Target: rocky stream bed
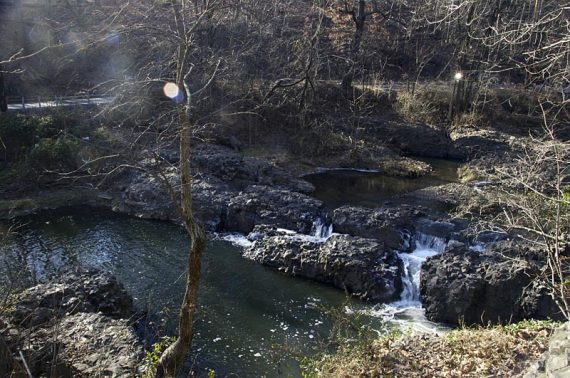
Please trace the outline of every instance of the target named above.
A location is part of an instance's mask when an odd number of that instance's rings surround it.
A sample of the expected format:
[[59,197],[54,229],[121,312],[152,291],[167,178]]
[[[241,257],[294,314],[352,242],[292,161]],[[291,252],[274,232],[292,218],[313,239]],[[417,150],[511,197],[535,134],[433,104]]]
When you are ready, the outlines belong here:
[[[528,318],[561,318],[554,303],[544,288],[536,286],[530,278],[533,270],[540,269],[540,262],[520,259],[513,265],[511,257],[519,257],[518,248],[506,235],[491,234],[475,237],[467,232],[469,221],[449,215],[441,206],[431,207],[430,191],[437,190],[436,200],[449,206],[458,204],[458,183],[449,182],[426,183],[426,188],[417,187],[383,200],[373,207],[357,205],[347,198],[342,206],[334,206],[312,195],[322,189],[260,158],[246,157],[231,148],[209,144],[200,144],[195,147],[193,196],[198,214],[207,230],[213,233],[240,233],[240,253],[245,258],[288,275],[312,280],[341,289],[371,304],[394,303],[393,308],[420,307],[420,300],[428,320],[446,325],[513,322]],[[99,272],[65,273],[65,278],[24,291],[16,297],[14,310],[0,322],[3,337],[36,362],[38,371],[47,367],[86,376],[101,369],[114,376],[128,376],[136,371],[134,362],[143,352],[132,327],[136,318],[131,300],[113,278]],[[86,203],[138,218],[179,223],[177,210],[162,179],[177,188],[177,171],[149,156],[143,162],[149,170],[126,170],[112,178],[107,188],[76,197],[76,202],[54,202],[45,208]],[[24,205],[20,208],[2,211],[2,218],[23,214],[43,206]],[[162,158],[173,165],[180,159],[176,151],[164,151]],[[54,326],[56,318],[61,331],[46,344],[47,335]],[[78,261],[79,265],[94,265],[105,270],[107,262]],[[49,360],[49,353],[56,348],[60,356],[56,362]],[[60,256],[64,260],[52,262],[60,268],[72,262]],[[16,338],[26,332],[26,348]],[[163,174],[159,177],[152,173],[159,165]],[[94,348],[98,349],[97,358],[89,356]],[[468,190],[477,184],[465,184]]]

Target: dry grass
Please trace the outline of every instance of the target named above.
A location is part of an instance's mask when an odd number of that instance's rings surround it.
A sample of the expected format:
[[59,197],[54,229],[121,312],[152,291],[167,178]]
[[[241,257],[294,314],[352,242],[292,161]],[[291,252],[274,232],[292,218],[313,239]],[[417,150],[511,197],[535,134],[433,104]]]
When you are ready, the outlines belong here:
[[451,88],[443,89],[433,89],[426,86],[419,86],[413,93],[408,91],[402,91],[397,93],[394,109],[401,117],[409,121],[416,122],[421,122],[436,127],[440,127],[447,122],[447,114],[451,92]]
[[342,347],[337,354],[324,356],[317,360],[313,360],[307,367],[305,377],[312,377],[434,377],[458,378],[471,377],[522,377],[529,363],[536,359],[546,350],[549,337],[555,325],[554,323],[531,321],[512,325],[487,328],[471,328],[452,331],[442,336],[428,335],[389,336],[357,348],[353,346]]

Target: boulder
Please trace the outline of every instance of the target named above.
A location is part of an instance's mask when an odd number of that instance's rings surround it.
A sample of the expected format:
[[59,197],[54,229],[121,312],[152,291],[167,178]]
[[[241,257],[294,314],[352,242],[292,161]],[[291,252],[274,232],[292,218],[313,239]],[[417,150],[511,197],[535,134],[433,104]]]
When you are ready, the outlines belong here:
[[404,205],[396,208],[390,208],[386,207],[373,209],[354,206],[343,206],[334,210],[332,218],[333,228],[334,232],[353,235],[368,238],[379,239],[388,248],[400,250],[409,250],[409,235],[413,233],[415,219],[425,215],[421,209],[416,209]]
[[128,377],[140,375],[139,367],[144,354],[142,344],[131,324],[134,311],[131,298],[113,276],[98,270],[70,272],[53,281],[30,288],[15,297],[15,310],[0,319],[0,342],[5,344],[4,352],[22,351],[32,376],[83,377],[103,376],[114,377]]
[[462,151],[464,156],[468,161],[483,156],[490,157],[494,157],[502,159],[512,159],[511,153],[516,152],[520,152],[520,146],[515,145],[521,140],[510,134],[495,130],[478,128],[469,130],[463,129],[452,133],[453,145],[456,150]]
[[[315,190],[311,184],[303,180],[298,180],[286,171],[263,160],[245,157],[238,153],[225,147],[205,144],[196,145],[193,158],[196,173],[192,185],[192,192],[197,216],[209,231],[227,231],[249,233],[258,222],[277,225],[302,232],[310,231],[313,221],[321,215],[322,203],[303,194]],[[141,172],[123,177],[121,185],[124,189],[121,200],[113,209],[119,212],[143,218],[174,221],[180,223],[180,216],[166,181],[175,191],[174,195],[178,199],[180,182],[176,167],[163,168],[160,176]],[[123,184],[127,177],[131,180],[128,184]]]
[[60,316],[84,312],[98,312],[108,317],[128,319],[134,315],[134,309],[132,299],[119,282],[110,274],[95,270],[89,271],[71,271],[63,275],[57,280],[35,286],[26,290],[17,296],[15,308],[11,315],[12,322],[25,327],[42,325]]
[[22,350],[34,376],[41,376],[46,373],[56,372],[51,376],[64,377],[127,377],[138,376],[139,366],[144,354],[142,346],[133,328],[123,319],[114,319],[98,313],[88,313],[80,312],[72,315],[65,316],[58,322],[52,322],[52,327],[47,328],[35,328],[27,332],[27,336]]
[[549,342],[548,350],[543,354],[539,361],[534,364],[529,368],[523,378],[563,378],[570,377],[570,322],[567,322],[556,329]]
[[433,321],[455,324],[463,322],[467,324],[508,323],[530,318],[541,319],[551,318],[561,319],[559,310],[544,288],[534,279],[539,269],[536,262],[526,258],[524,254],[509,245],[498,245],[484,253],[471,251],[463,243],[450,243],[447,250],[442,254],[429,258],[421,267],[420,298],[425,310],[426,317]]
[[448,212],[455,208],[464,202],[465,198],[475,197],[477,194],[475,190],[472,186],[458,183],[450,183],[448,184],[428,187],[404,194],[400,196],[400,200],[410,204],[416,204],[428,208],[432,211]]
[[278,269],[288,274],[307,278],[332,285],[367,300],[382,302],[398,299],[402,289],[402,262],[394,251],[388,249],[381,241],[345,235],[334,234],[324,242],[320,239],[303,235],[297,235],[273,234],[256,240],[250,248],[244,252],[244,257],[258,262],[270,267]]
[[265,160],[252,157],[247,157],[240,153],[232,149],[222,146],[204,143],[195,145],[192,156],[192,161],[197,172],[216,177],[238,190],[242,190],[251,185],[261,185],[279,187],[303,193],[310,193],[315,190],[314,186],[308,182],[297,178],[287,171]]
[[437,158],[460,159],[464,158],[463,153],[454,144],[451,138],[442,131],[421,123],[386,122],[386,123],[376,125],[377,135],[382,135],[392,148],[400,150],[404,155],[413,156],[419,156]]
[[[153,175],[148,173],[138,173],[125,188],[120,203],[113,209],[116,211],[138,217],[147,219],[170,220],[179,219],[176,208],[168,191],[167,186],[159,179]],[[174,168],[170,168],[164,172],[164,176],[168,179],[171,185],[175,187],[180,183],[176,172]]]
[[275,226],[307,234],[311,232],[314,222],[326,216],[322,202],[303,194],[273,187],[258,185],[252,185],[229,200],[222,229],[226,231],[238,232],[246,234],[252,231],[255,225],[262,224]]

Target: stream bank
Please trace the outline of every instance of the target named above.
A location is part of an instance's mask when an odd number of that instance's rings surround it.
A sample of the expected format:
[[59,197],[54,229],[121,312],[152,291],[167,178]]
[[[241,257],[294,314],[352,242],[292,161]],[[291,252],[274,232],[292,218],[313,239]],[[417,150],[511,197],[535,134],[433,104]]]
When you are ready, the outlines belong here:
[[[321,299],[301,295],[330,290],[333,306],[341,306],[342,291],[279,274],[241,259],[240,254],[290,275],[311,278],[373,301],[369,304],[351,300],[356,304],[350,311],[378,319],[377,329],[386,329],[386,319],[398,325],[410,320],[433,329],[433,325],[423,317],[419,295],[422,284],[419,271],[422,262],[429,257],[438,268],[426,270],[422,280],[433,283],[425,287],[423,299],[430,320],[456,324],[463,317],[477,322],[488,309],[516,302],[523,292],[514,290],[520,282],[506,275],[499,288],[485,291],[486,276],[476,276],[472,292],[487,298],[485,306],[474,310],[468,303],[457,312],[448,311],[455,305],[436,293],[453,289],[459,299],[464,293],[463,279],[467,279],[462,261],[444,250],[451,238],[466,243],[468,247],[476,247],[477,241],[463,232],[468,224],[466,219],[449,215],[448,210],[462,204],[464,191],[478,192],[478,183],[439,182],[411,188],[398,195],[378,195],[387,185],[363,185],[372,189],[366,196],[378,198],[369,202],[342,203],[342,198],[355,192],[350,186],[335,204],[320,195],[319,186],[332,186],[339,178],[331,174],[333,178],[311,183],[283,168],[224,146],[200,143],[195,146],[196,154],[193,163],[196,169],[193,193],[201,219],[210,232],[236,232],[250,236],[248,251],[235,250],[227,244],[213,242],[213,250],[232,264],[245,270],[243,282],[251,282],[254,275],[263,276],[267,271],[278,284],[254,280],[253,285],[264,290],[257,291],[248,284],[236,285],[248,298],[241,297],[232,291],[236,274],[232,267],[223,273],[228,280],[215,291],[202,290],[213,297],[225,292],[232,293],[222,307],[204,313],[205,331],[196,338],[204,337],[202,347],[195,350],[202,366],[222,372],[271,372],[298,375],[299,371],[294,359],[268,364],[259,359],[287,354],[268,346],[275,344],[295,348],[305,345],[311,350],[302,349],[304,354],[311,354],[317,347],[309,341],[323,338],[331,324],[322,318]],[[180,159],[175,149],[166,149],[159,154],[169,165],[149,154],[141,156],[141,169],[126,170],[114,176],[101,189],[63,190],[38,193],[36,198],[18,199],[4,207],[2,216],[11,217],[32,213],[40,208],[55,209],[72,204],[81,205],[83,211],[95,214],[87,205],[105,208],[139,218],[180,222],[168,192],[152,172],[161,169],[169,183],[177,185],[178,175],[173,167]],[[75,263],[95,265],[108,270],[121,260],[122,247],[114,243],[125,234],[107,229],[110,244],[99,250],[93,245],[80,243],[69,251],[55,247],[55,257],[40,261],[48,265]],[[155,287],[173,267],[184,267],[185,236],[181,233],[174,237],[168,233],[177,243],[171,248],[182,254],[166,254],[171,266],[159,270],[154,253],[139,256],[147,266],[127,274],[138,283],[142,276],[147,288]],[[272,308],[276,315],[260,329],[253,340],[235,330],[234,314],[244,311],[243,330],[255,329],[260,322],[256,309]],[[258,298],[273,298],[298,282],[298,294],[287,293],[276,303],[260,303]],[[176,300],[168,299],[169,312],[155,311],[168,323],[175,315]],[[439,279],[447,267],[456,274],[454,282]],[[370,174],[348,172],[352,181],[367,180]],[[132,239],[153,235],[163,244],[170,244],[148,230],[136,234]],[[148,266],[162,274],[154,277],[146,276]],[[143,308],[153,301],[142,301],[138,293],[135,298]],[[58,243],[65,244],[70,236],[64,231]],[[43,221],[51,224],[58,216],[53,214]],[[100,230],[86,236],[101,239]],[[129,251],[147,248],[136,246],[123,247]],[[64,228],[80,230],[71,221]],[[165,333],[172,333],[172,326],[164,324]],[[378,176],[372,182],[382,182],[387,177]],[[308,320],[298,314],[311,313]],[[425,206],[437,202],[446,206]],[[217,333],[223,323],[224,335]],[[253,349],[250,345],[261,345],[261,349]],[[491,250],[489,266],[494,262]],[[245,309],[240,308],[242,302],[248,304]],[[143,237],[143,243],[154,243]],[[530,316],[521,311],[520,317]],[[291,311],[282,311],[287,305]]]
[[[346,308],[355,313],[359,313],[362,324],[366,324],[383,333],[406,324],[415,325],[414,313],[398,312],[383,312],[374,304],[347,297],[343,291],[306,279],[294,278],[240,257],[246,250],[224,240],[217,238],[209,242],[204,258],[196,333],[192,353],[195,370],[201,372],[214,368],[219,374],[239,373],[248,376],[300,376],[298,356],[310,356],[322,351],[337,320],[331,313],[332,310],[344,312]],[[3,259],[1,277],[11,278],[19,272],[30,279],[24,286],[48,279],[70,266],[86,266],[110,272],[122,283],[132,298],[135,307],[148,313],[158,333],[158,337],[175,332],[179,301],[184,289],[183,276],[188,243],[182,229],[169,223],[137,219],[103,211],[90,210],[81,212],[44,213],[34,216],[4,250],[3,256],[11,256],[8,266]],[[422,327],[434,329],[436,325],[418,318]]]

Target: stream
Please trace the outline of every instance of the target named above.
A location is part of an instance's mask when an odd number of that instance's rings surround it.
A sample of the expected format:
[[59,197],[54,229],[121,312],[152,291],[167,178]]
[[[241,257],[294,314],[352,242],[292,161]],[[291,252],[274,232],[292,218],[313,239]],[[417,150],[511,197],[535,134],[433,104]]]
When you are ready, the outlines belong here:
[[[433,167],[430,173],[424,176],[415,178],[389,176],[378,172],[362,170],[342,169],[327,170],[321,173],[307,175],[302,178],[314,184],[316,190],[312,195],[322,201],[330,208],[335,208],[345,205],[351,205],[369,207],[381,206],[384,202],[403,203],[398,197],[410,192],[432,186],[437,186],[458,181],[458,175],[457,171],[460,166],[460,162],[440,159],[425,159],[420,159]],[[426,203],[420,204],[427,207],[433,207],[434,204]],[[405,204],[411,200],[407,198]]]
[[[407,274],[401,300],[391,304],[373,305],[346,296],[342,291],[312,281],[290,277],[242,258],[240,254],[242,237],[234,235],[222,235],[210,241],[204,257],[199,303],[199,312],[193,349],[195,369],[205,373],[212,368],[221,376],[236,372],[241,377],[302,376],[297,359],[323,351],[336,319],[326,310],[337,309],[342,313],[362,315],[359,321],[370,326],[382,335],[398,325],[435,332],[443,328],[424,319],[418,295],[419,269],[426,257],[441,252],[445,245],[442,240],[426,235],[414,235],[415,251],[410,254],[401,254]],[[166,333],[175,333],[178,307],[183,293],[188,244],[186,236],[181,228],[169,223],[130,218],[105,211],[83,209],[41,213],[26,220],[26,225],[0,249],[0,287],[8,282],[41,282],[68,266],[96,267],[113,273],[134,298],[136,306],[163,320]]]

